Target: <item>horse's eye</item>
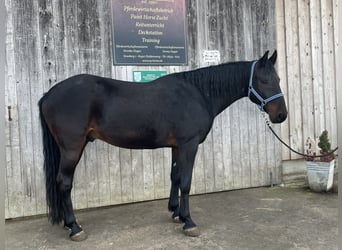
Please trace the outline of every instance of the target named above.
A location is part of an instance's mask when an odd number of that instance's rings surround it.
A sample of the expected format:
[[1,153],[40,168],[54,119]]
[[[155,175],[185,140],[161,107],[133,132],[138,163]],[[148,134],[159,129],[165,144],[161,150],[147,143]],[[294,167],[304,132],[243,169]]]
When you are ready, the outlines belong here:
[[261,80],[260,82],[263,84],[271,84],[271,81],[269,80]]

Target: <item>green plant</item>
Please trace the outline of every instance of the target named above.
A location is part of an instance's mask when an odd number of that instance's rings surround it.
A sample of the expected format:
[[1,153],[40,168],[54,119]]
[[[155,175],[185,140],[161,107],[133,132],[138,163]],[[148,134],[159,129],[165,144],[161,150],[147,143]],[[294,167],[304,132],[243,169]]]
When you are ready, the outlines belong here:
[[336,155],[333,153],[329,154],[331,151],[331,143],[330,143],[327,130],[324,130],[319,137],[319,140],[318,145],[320,148],[321,149],[320,152],[322,155],[326,155],[327,156],[319,157],[319,161],[329,162],[330,161],[334,159],[335,159]]
[[326,131],[325,129],[319,137],[319,141],[318,145],[321,149],[322,152],[327,152],[331,151],[331,145],[329,141],[328,133],[327,129]]

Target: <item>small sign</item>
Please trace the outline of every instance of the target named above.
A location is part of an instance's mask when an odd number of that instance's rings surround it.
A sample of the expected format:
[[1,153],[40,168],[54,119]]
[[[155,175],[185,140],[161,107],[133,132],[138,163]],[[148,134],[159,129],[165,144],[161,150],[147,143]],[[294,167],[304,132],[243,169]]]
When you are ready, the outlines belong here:
[[167,71],[133,71],[133,82],[139,82],[143,83],[152,81],[160,77],[167,75]]
[[203,62],[208,63],[219,63],[220,61],[220,52],[217,50],[204,50],[202,55],[203,57]]

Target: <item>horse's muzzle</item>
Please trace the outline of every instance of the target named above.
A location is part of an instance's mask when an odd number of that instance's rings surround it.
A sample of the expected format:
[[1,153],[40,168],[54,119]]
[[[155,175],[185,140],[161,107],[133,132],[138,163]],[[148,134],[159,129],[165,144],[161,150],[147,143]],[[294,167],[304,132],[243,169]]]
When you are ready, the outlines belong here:
[[269,114],[270,119],[272,123],[281,123],[286,120],[287,116],[287,111],[281,111],[283,112],[279,112],[275,114]]
[[285,103],[284,98],[280,98],[276,100],[273,100],[275,101],[269,103],[265,106],[264,110],[269,116],[270,121],[273,123],[281,123],[286,120],[288,113]]

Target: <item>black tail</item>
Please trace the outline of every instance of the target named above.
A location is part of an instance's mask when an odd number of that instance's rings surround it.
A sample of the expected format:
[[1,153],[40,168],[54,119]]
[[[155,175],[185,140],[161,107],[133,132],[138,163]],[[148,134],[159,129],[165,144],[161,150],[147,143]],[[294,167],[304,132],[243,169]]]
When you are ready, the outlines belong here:
[[52,224],[56,224],[60,223],[63,219],[62,196],[57,185],[56,179],[58,171],[60,159],[60,152],[57,144],[50,131],[48,127],[44,116],[42,112],[42,104],[46,95],[40,99],[38,104],[39,106],[40,118],[43,136],[43,143],[44,163],[44,167],[46,186],[46,198],[48,210],[48,218]]

